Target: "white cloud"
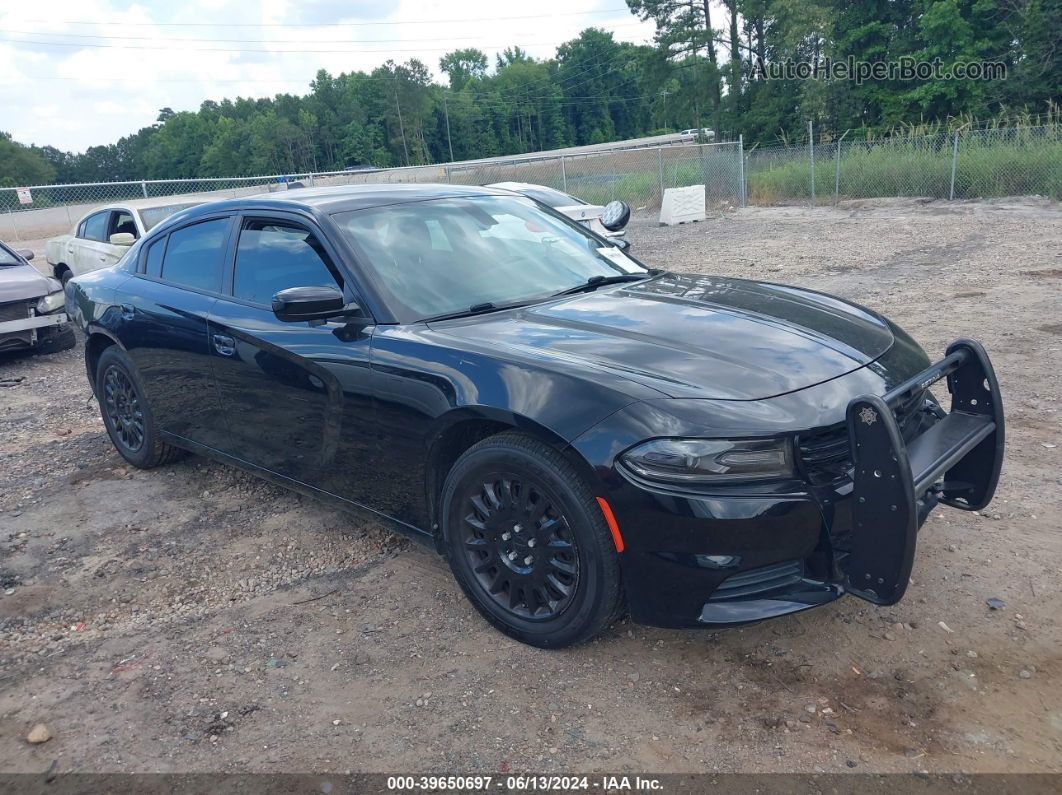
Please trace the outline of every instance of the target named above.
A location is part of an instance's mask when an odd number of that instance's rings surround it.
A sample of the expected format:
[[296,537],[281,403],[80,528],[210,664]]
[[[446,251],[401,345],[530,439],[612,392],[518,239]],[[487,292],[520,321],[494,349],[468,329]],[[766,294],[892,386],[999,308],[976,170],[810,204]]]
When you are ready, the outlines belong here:
[[[482,48],[492,60],[503,47],[519,44],[537,59],[552,56],[556,46],[592,24],[613,30],[618,40],[649,41],[654,29],[625,10],[624,0],[542,0],[530,5],[503,4],[493,0],[425,0],[263,0],[257,5],[235,0],[196,0],[184,3],[146,0],[126,6],[121,0],[42,0],[33,3],[5,4],[0,13],[0,47],[0,106],[7,111],[0,127],[21,141],[76,151],[115,140],[155,121],[158,107],[193,111],[206,99],[271,96],[281,92],[304,93],[319,67],[334,73],[371,69],[391,58],[399,63],[417,57],[438,76],[438,59],[449,49],[472,46]],[[11,43],[11,39],[102,45],[62,47]],[[357,26],[334,27],[337,22],[374,23]],[[529,19],[498,20],[502,17],[533,16]],[[263,27],[238,27],[238,23],[255,23]],[[61,112],[33,112],[34,106]],[[571,15],[583,11],[605,12]]]

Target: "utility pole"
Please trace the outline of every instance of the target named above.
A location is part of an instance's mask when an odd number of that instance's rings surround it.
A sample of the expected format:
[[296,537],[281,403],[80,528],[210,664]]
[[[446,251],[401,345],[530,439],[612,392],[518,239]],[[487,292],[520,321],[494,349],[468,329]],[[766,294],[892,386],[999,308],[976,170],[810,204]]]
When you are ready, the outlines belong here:
[[454,162],[454,157],[451,138],[449,117],[446,96],[446,91],[444,88],[443,93],[444,113],[445,117],[447,137],[450,158],[450,162]]
[[410,165],[409,153],[406,139],[400,105],[398,98],[397,85],[394,86],[394,94],[402,139],[406,166]]

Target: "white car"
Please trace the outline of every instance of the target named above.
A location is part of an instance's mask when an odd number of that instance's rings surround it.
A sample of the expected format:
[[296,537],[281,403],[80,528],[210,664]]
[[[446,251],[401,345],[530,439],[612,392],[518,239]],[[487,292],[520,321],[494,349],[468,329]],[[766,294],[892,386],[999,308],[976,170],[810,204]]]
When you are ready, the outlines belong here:
[[708,128],[701,128],[699,131],[698,128],[692,128],[681,131],[680,135],[686,137],[696,137],[701,136],[706,140],[714,140],[715,135],[714,131]]
[[178,203],[156,204],[151,205],[140,202],[110,205],[92,210],[80,219],[71,232],[51,239],[46,243],[45,256],[54,274],[64,285],[71,277],[116,264],[132,244],[161,221],[179,211],[203,203],[200,201]]
[[568,194],[550,187],[531,183],[511,182],[501,182],[484,186],[515,192],[533,199],[552,208],[589,228],[594,232],[615,241],[619,241],[625,233],[624,228],[629,220],[630,210],[625,203],[616,201],[604,206],[591,204]]

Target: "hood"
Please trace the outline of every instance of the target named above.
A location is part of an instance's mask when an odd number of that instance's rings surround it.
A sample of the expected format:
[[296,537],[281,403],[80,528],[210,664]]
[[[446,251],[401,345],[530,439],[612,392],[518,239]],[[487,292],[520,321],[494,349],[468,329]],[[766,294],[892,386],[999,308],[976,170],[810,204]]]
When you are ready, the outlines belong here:
[[669,273],[646,282],[584,294],[512,312],[480,316],[435,330],[456,337],[541,358],[560,358],[592,370],[603,370],[645,384],[670,397],[693,397],[729,400],[756,400],[784,394],[833,379],[869,364],[890,349],[894,338],[887,321],[870,311],[831,296],[787,286],[716,277]]
[[0,266],[0,303],[37,298],[45,295],[52,291],[60,289],[59,283],[43,275],[32,266],[27,264]]

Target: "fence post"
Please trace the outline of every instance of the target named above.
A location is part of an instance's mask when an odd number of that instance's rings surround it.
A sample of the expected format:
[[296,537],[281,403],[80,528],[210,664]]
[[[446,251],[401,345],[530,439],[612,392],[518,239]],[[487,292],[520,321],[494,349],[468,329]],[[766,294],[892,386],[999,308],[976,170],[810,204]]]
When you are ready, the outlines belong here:
[[956,129],[953,140],[951,170],[949,194],[949,200],[954,200],[958,145],[959,139],[959,133]]
[[815,176],[814,146],[813,131],[813,121],[809,119],[808,124],[808,129],[809,163],[811,202],[812,206],[816,204]]
[[561,154],[560,159],[560,164],[562,180],[562,190],[567,194],[567,182],[565,160],[565,156]]
[[311,187],[315,187],[315,176],[313,173],[309,173],[311,174],[308,174],[308,180]]
[[663,201],[665,186],[662,147],[657,146],[659,182],[661,202]]
[[746,195],[744,150],[743,145],[743,134],[739,134],[738,147],[739,183],[739,199],[740,207],[744,208],[746,205]]
[[148,193],[145,180],[142,180],[141,183],[142,192],[144,197],[148,199]]
[[14,213],[9,210],[7,214],[9,218],[13,232],[14,240],[21,242],[21,238],[19,235],[17,226],[14,220]]
[[834,200],[835,207],[839,202],[839,181],[840,173],[841,151],[841,145],[844,139],[850,130],[846,130],[846,131],[837,142],[836,147],[835,183]]

